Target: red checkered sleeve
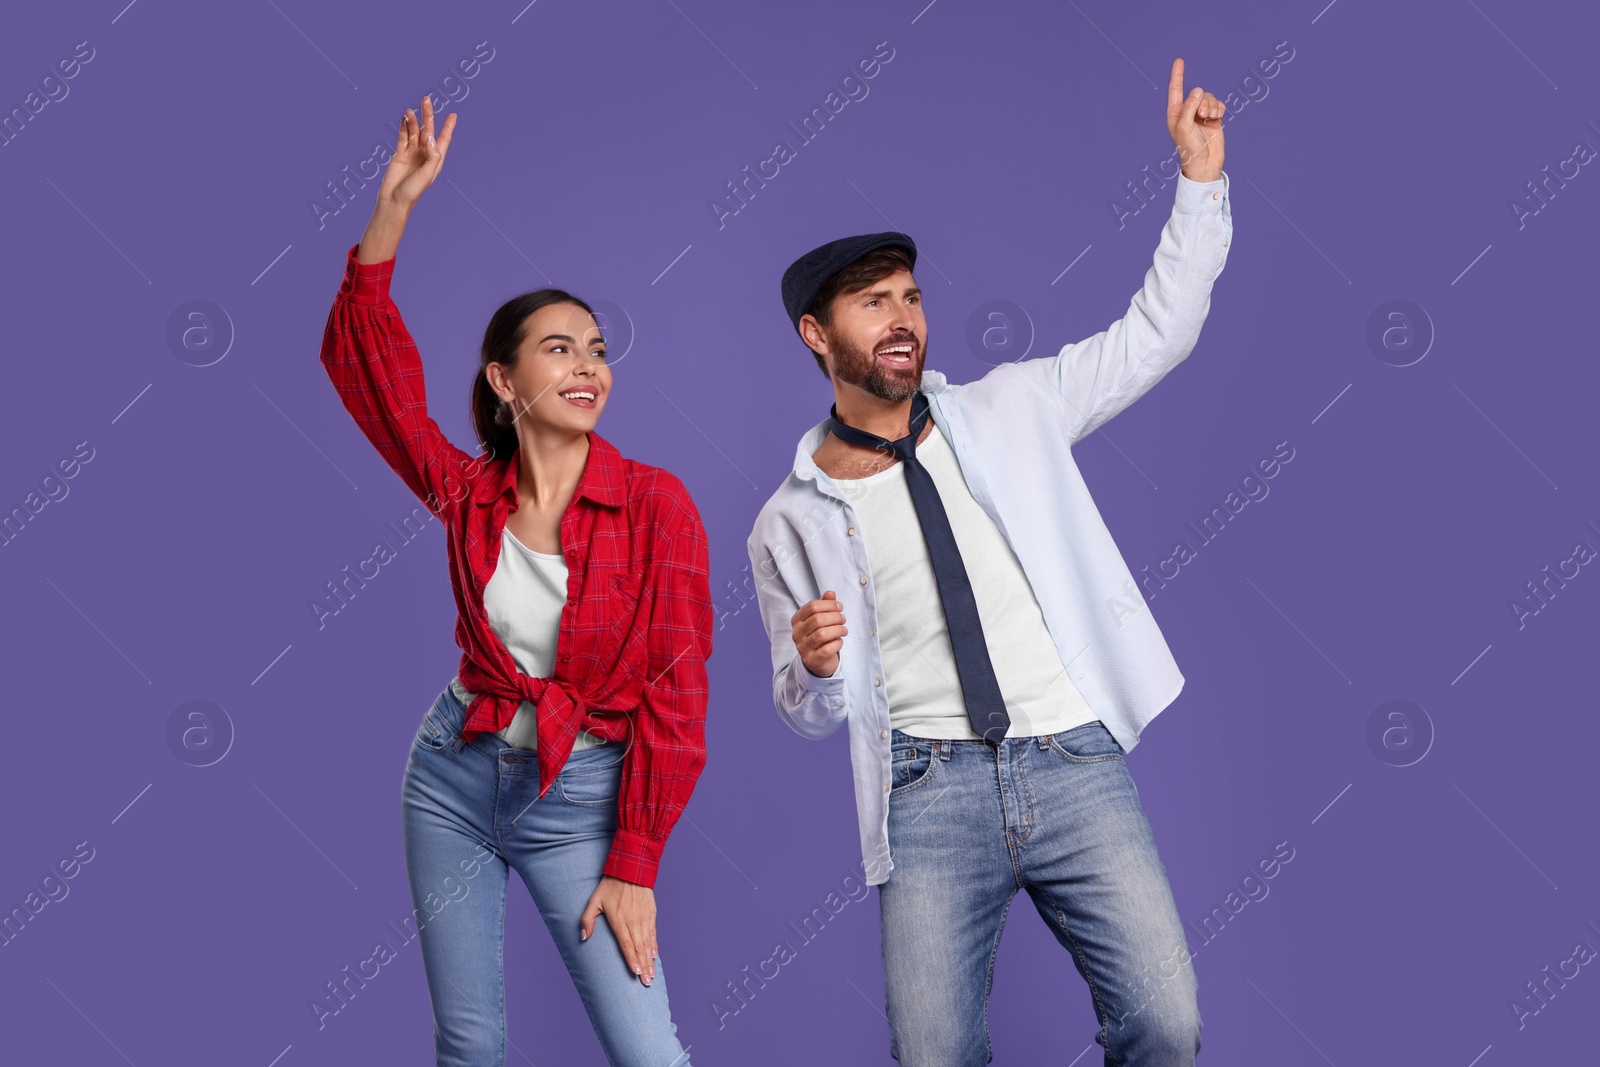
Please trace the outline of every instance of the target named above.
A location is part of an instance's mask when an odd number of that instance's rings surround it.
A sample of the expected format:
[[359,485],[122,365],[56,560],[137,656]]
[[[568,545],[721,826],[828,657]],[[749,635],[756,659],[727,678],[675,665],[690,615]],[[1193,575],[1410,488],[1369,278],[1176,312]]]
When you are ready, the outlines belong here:
[[388,292],[395,259],[369,265],[357,261],[358,244],[349,248],[342,282],[328,318],[320,359],[344,406],[381,456],[434,515],[443,518],[466,493],[473,458],[451,443],[427,412],[423,368],[417,348]]
[[665,472],[659,472],[657,536],[646,580],[651,594],[644,687],[624,765],[617,826],[603,874],[653,888],[664,845],[690,797],[705,762],[704,722],[709,693],[706,661],[711,654],[714,614],[709,585],[708,541],[699,513],[681,482]]

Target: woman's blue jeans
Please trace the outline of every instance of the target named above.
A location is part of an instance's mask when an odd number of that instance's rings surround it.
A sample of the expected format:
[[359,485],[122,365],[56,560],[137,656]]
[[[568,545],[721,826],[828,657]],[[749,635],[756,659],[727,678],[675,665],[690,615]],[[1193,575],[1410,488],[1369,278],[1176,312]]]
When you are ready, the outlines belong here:
[[[1108,1067],[1191,1067],[1201,1042],[1196,980],[1169,884],[1119,744],[1098,720],[1059,734],[1005,739],[1001,742],[926,740],[893,730],[888,832],[893,869],[879,892],[892,1054],[906,1067],[976,1067],[991,1060],[986,1014],[995,956],[1007,912],[1018,890],[1024,890],[1088,984]],[[1060,1063],[1076,1053],[1062,1041]]]
[[[664,969],[658,957],[653,984],[644,987],[628,966],[603,914],[588,941],[580,941],[580,918],[600,878],[616,825],[623,746],[605,745],[574,753],[543,799],[538,799],[538,774],[534,751],[510,747],[495,733],[481,733],[468,745],[459,737],[467,711],[447,687],[424,715],[409,756],[403,783],[403,835],[408,876],[434,1016],[436,1061],[439,1067],[502,1067],[506,1061],[507,1039],[503,952],[508,869],[515,868],[526,885],[563,958],[609,1063],[616,1067],[689,1067],[670,1015]],[[542,1064],[535,1036],[528,1055]]]

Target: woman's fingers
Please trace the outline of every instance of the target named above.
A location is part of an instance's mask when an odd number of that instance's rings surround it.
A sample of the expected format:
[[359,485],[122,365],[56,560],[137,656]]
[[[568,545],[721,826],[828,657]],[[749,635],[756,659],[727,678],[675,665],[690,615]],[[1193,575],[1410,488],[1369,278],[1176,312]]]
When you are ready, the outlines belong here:
[[591,896],[587,906],[580,919],[580,940],[585,941],[593,934],[594,926],[596,917],[601,914],[602,909],[599,900],[599,893],[597,889]]
[[634,942],[639,948],[639,955],[641,963],[641,971],[640,978],[644,985],[649,986],[654,978],[654,954],[649,921],[642,917],[635,924],[633,935]]
[[437,139],[437,147],[439,155],[439,162],[441,166],[445,155],[448,151],[452,135],[456,122],[456,113],[450,113],[447,117]]
[[614,922],[610,924],[613,933],[623,953],[625,961],[630,970],[637,976],[642,974],[643,968],[640,963],[636,943],[629,925],[625,922]]
[[408,130],[411,119],[411,112],[408,108],[403,115],[402,120],[397,129],[397,136],[395,148],[395,155],[400,155],[405,152],[409,138]]

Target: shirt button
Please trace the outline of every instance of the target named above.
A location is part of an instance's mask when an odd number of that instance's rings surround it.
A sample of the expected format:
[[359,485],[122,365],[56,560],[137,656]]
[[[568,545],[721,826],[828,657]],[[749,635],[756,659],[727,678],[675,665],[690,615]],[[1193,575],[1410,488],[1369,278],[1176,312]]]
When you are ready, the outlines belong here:
[[1225,238],[1222,242],[1224,246],[1228,246],[1229,242],[1229,240]]
[[875,683],[874,681],[875,686],[881,686],[882,682],[881,677],[875,678]]
[[1220,191],[1216,191],[1212,193],[1212,200],[1220,199],[1221,193]]
[[875,625],[870,628],[870,635],[876,635],[876,629]]
[[890,791],[890,786],[889,782],[884,782],[884,790],[886,793]]
[[861,576],[859,580],[861,585],[865,585],[868,580],[866,576]]
[[856,528],[852,526],[853,527],[849,527],[847,533],[852,536],[854,536],[856,532]]
[[880,737],[885,739],[889,737],[889,732],[886,730],[882,730],[880,733]]

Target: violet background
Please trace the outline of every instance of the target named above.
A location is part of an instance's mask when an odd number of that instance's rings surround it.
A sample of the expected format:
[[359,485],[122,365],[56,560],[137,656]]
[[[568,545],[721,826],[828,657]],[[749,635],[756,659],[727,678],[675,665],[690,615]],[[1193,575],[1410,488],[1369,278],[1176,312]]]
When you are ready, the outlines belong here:
[[[1600,147],[1600,102],[1587,82],[1598,19],[1573,4],[1109,4],[572,2],[211,5],[112,2],[12,11],[0,41],[0,108],[10,110],[81,39],[96,55],[0,154],[7,223],[1,509],[15,508],[78,440],[96,454],[0,553],[11,692],[0,910],[9,911],[82,839],[95,856],[0,953],[0,1058],[15,1063],[256,1064],[432,1063],[431,1020],[419,949],[388,928],[410,914],[399,832],[399,784],[416,725],[458,663],[442,530],[434,522],[320,631],[308,603],[418,505],[342,410],[316,356],[345,255],[371,213],[376,177],[320,229],[309,202],[393,135],[393,122],[482,40],[495,50],[458,104],[458,138],[399,250],[394,294],[427,364],[431,412],[456,443],[474,448],[465,403],[484,323],[502,300],[550,280],[625,310],[636,332],[599,428],[622,451],[682,476],[706,518],[718,611],[705,775],[668,849],[657,897],[674,1013],[696,1065],[889,1063],[875,894],[849,904],[803,947],[787,925],[819,906],[858,862],[845,734],[806,744],[771,709],[768,649],[746,580],[745,537],[831,393],[781,311],[779,274],[803,250],[842,234],[903,228],[922,246],[932,368],[966,382],[1013,353],[969,348],[968,320],[985,301],[1010,300],[1032,321],[1031,359],[1097,332],[1127,309],[1171,209],[1171,184],[1120,228],[1110,204],[1173,150],[1164,122],[1167,70],[1182,55],[1189,85],[1231,92],[1284,40],[1295,53],[1225,125],[1235,240],[1197,349],[1160,385],[1074,452],[1131,569],[1153,565],[1280,440],[1296,451],[1269,486],[1150,603],[1188,681],[1129,759],[1196,953],[1206,1063],[1503,1065],[1593,1058],[1600,982],[1588,966],[1520,1029],[1507,1001],[1584,941],[1600,948],[1592,669],[1600,595],[1588,566],[1520,629],[1508,602],[1582,540],[1600,547],[1593,308],[1600,181],[1586,166],[1520,227],[1509,203],[1583,141]],[[997,1064],[1099,1064],[1088,988],[1025,900],[1017,902],[999,952],[989,1017]],[[599,1064],[599,1047],[524,887],[511,879],[506,957],[512,1063]],[[1365,339],[1373,311],[1393,298],[1421,305],[1435,334],[1425,359],[1393,367]],[[1422,706],[1433,738],[1419,763],[1392,767],[1367,741],[1368,718],[1392,698]],[[196,298],[221,306],[234,336],[224,359],[196,367],[166,340],[169,317]],[[195,768],[168,746],[174,709],[196,698],[220,705],[226,757]],[[787,130],[884,40],[895,54],[810,145]],[[1197,925],[1280,840],[1296,857],[1208,943]],[[708,202],[782,138],[798,156],[720,228]],[[398,954],[320,1029],[308,1002],[383,938]],[[782,939],[799,954],[721,1026],[713,1004]]]

